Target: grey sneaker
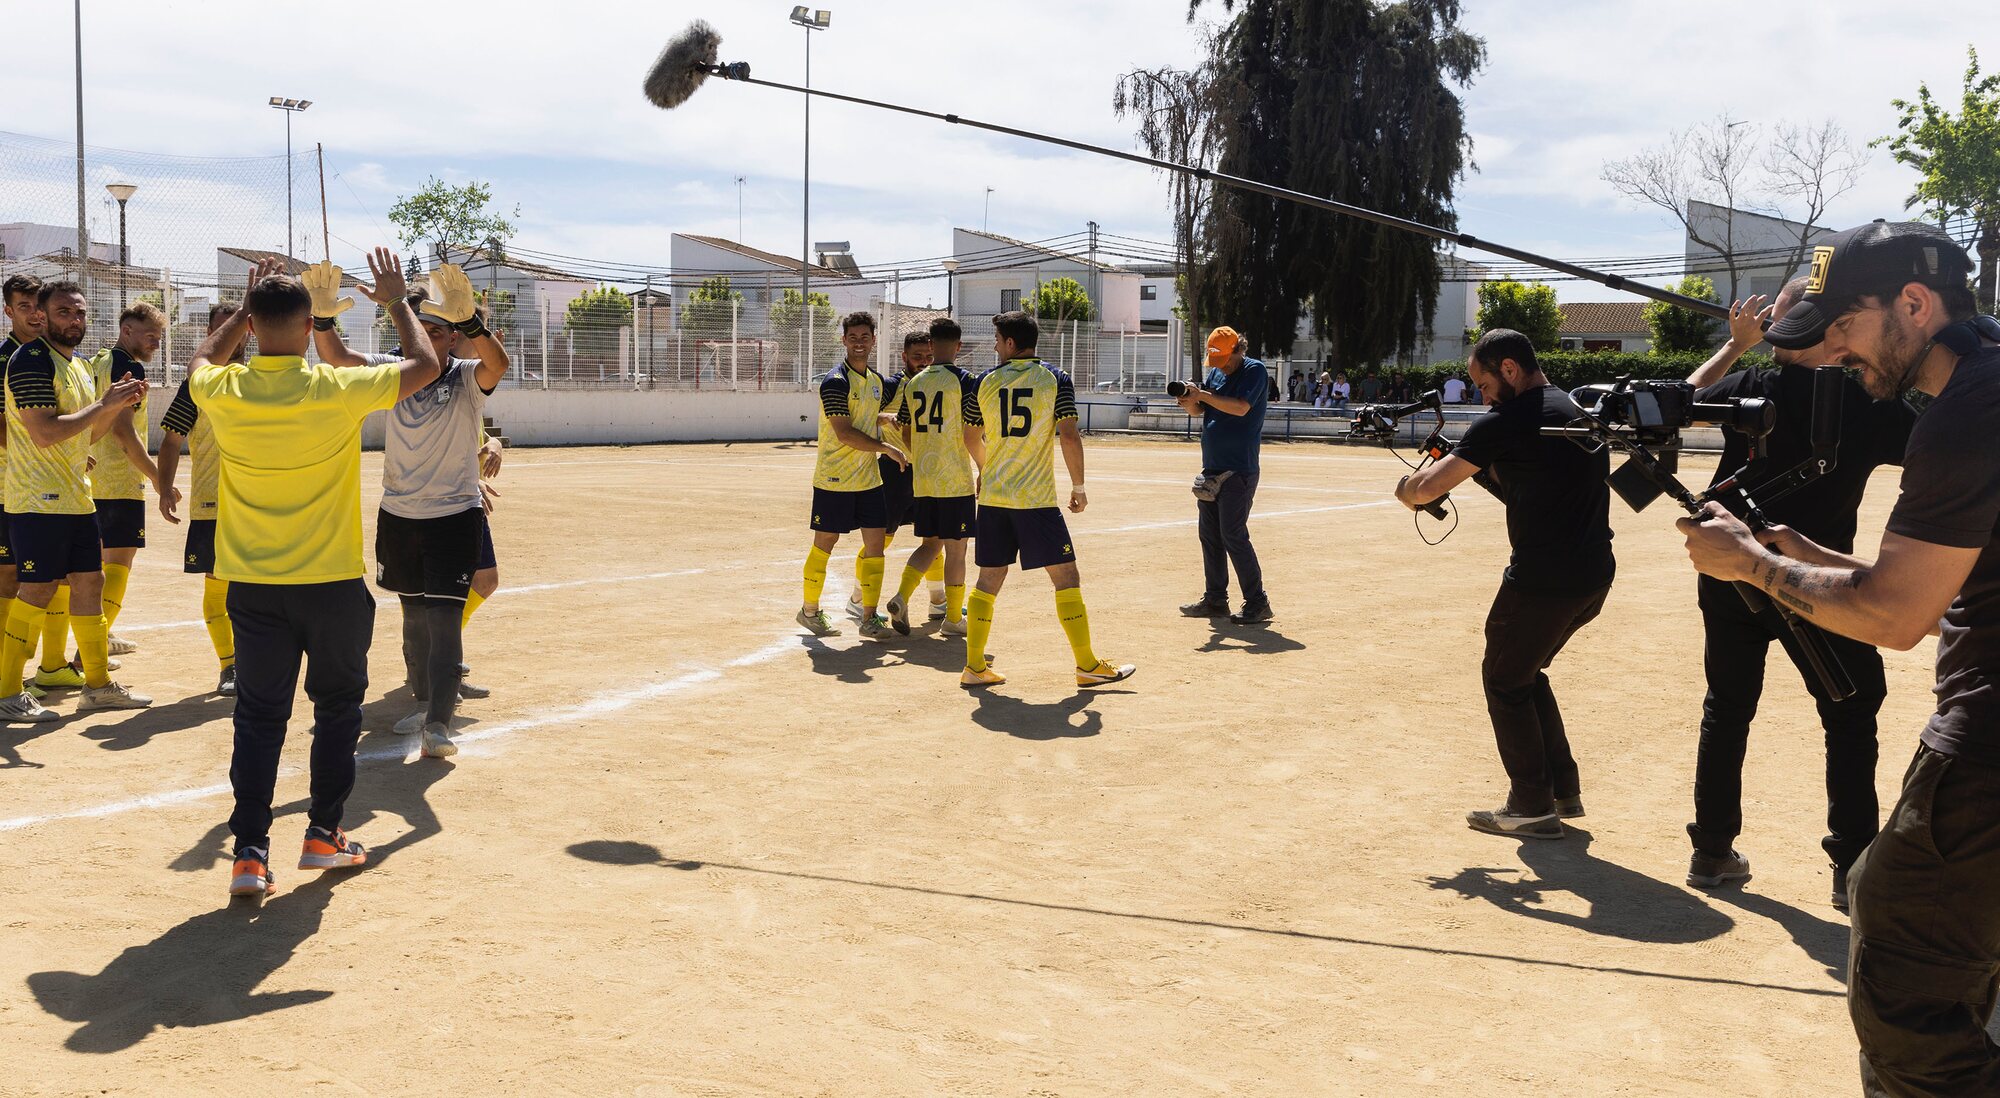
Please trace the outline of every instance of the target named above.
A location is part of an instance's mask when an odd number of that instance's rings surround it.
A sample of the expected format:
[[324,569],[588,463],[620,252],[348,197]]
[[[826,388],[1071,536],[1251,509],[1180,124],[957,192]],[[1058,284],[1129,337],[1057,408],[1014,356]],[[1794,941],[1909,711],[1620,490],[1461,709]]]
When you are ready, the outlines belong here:
[[428,708],[418,710],[399,720],[392,728],[395,735],[413,735],[425,729]]
[[848,618],[860,623],[866,616],[866,611],[859,599],[858,592],[851,595],[845,606],[845,611]]
[[1575,796],[1555,798],[1555,814],[1562,819],[1570,819],[1584,817],[1585,811],[1580,794]]
[[1691,886],[1703,888],[1714,888],[1728,883],[1748,880],[1751,875],[1748,859],[1732,850],[1725,856],[1712,855],[1696,850],[1691,854],[1686,883]]
[[106,709],[138,709],[150,707],[153,701],[151,697],[134,693],[115,681],[100,687],[85,687],[80,696],[77,708],[78,712]]
[[1467,823],[1473,830],[1510,837],[1545,839],[1562,839],[1565,833],[1560,821],[1554,812],[1534,815],[1525,815],[1512,812],[1507,805],[1496,809],[1470,812],[1466,816]]
[[966,635],[967,629],[966,620],[962,617],[955,621],[947,619],[940,623],[939,630],[939,636],[945,636],[962,637]]
[[443,723],[431,723],[423,726],[420,752],[423,757],[443,758],[455,755],[459,750],[451,738],[449,730]]
[[892,596],[887,603],[888,620],[897,633],[901,635],[908,635],[911,630],[911,625],[908,605],[899,596]]
[[1831,894],[1831,905],[1843,913],[1850,911],[1849,888],[1849,870],[1833,864],[1833,878]]
[[840,634],[840,630],[832,624],[830,618],[824,610],[802,608],[794,619],[814,636],[822,637]]
[[470,674],[470,668],[462,663],[458,667],[461,677],[461,681],[459,685],[459,695],[461,700],[468,699],[484,699],[490,697],[491,690],[487,687],[472,684],[464,678]]
[[16,695],[0,700],[0,722],[17,723],[40,723],[58,720],[59,714],[40,705],[38,701],[24,690]]
[[947,602],[942,591],[932,590],[929,606],[929,618],[934,621],[946,618],[948,614]]
[[120,655],[136,653],[140,647],[134,642],[114,635],[108,638],[108,650],[110,655]]
[[859,636],[870,640],[885,641],[896,635],[888,621],[879,614],[872,614],[863,619],[857,631]]
[[222,670],[215,693],[222,696],[233,697],[238,695],[237,674],[234,664]]

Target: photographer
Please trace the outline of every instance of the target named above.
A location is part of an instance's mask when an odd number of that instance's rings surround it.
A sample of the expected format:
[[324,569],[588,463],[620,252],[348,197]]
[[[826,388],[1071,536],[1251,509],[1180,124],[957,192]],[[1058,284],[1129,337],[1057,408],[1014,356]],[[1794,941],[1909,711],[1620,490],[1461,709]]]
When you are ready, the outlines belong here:
[[[1179,608],[1188,617],[1228,616],[1237,625],[1270,621],[1273,615],[1247,525],[1259,477],[1259,455],[1269,387],[1266,365],[1245,355],[1243,338],[1231,327],[1215,328],[1207,341],[1207,376],[1199,386],[1187,385],[1175,398],[1188,415],[1202,415],[1202,474],[1194,489],[1198,500],[1199,536],[1204,560],[1205,592],[1201,600]],[[1228,569],[1233,563],[1244,600],[1241,612],[1230,614],[1228,602]]]
[[1564,836],[1560,819],[1582,816],[1579,774],[1545,670],[1571,637],[1601,611],[1615,572],[1609,523],[1608,455],[1588,452],[1566,439],[1541,435],[1543,426],[1567,426],[1579,413],[1568,393],[1551,386],[1538,365],[1531,341],[1519,332],[1496,328],[1479,337],[1467,364],[1493,410],[1472,423],[1452,454],[1398,482],[1395,497],[1413,510],[1442,498],[1471,476],[1503,502],[1512,555],[1486,621],[1482,679],[1501,759],[1510,781],[1508,800],[1498,809],[1468,813],[1466,822],[1476,830],[1508,836],[1554,839]]
[[1870,395],[1887,400],[1914,389],[1933,397],[1911,431],[1899,494],[1874,562],[1842,554],[1782,526],[1756,534],[1717,505],[1680,523],[1693,564],[1702,574],[1755,585],[1823,629],[1904,651],[1938,632],[1935,714],[1928,720],[1888,826],[1856,862],[1850,874],[1849,1008],[1860,1042],[1862,1090],[1869,1095],[2000,1094],[2000,1053],[1986,1033],[2000,968],[2000,668],[2000,428],[2000,321],[1976,319],[1966,252],[1933,225],[1877,222],[1833,235],[1815,249],[1808,293],[1765,334],[1773,346],[1796,349],[1822,344],[1818,358],[1858,370]]
[[[1850,676],[1856,693],[1841,701],[1831,699],[1793,636],[1770,606],[1754,614],[1729,584],[1704,575],[1698,579],[1698,603],[1704,623],[1705,694],[1694,782],[1695,820],[1686,826],[1693,845],[1687,884],[1708,888],[1750,877],[1748,860],[1731,848],[1742,827],[1742,771],[1750,725],[1761,697],[1768,647],[1778,639],[1814,698],[1826,737],[1827,833],[1821,844],[1832,864],[1832,904],[1845,911],[1848,871],[1880,827],[1875,781],[1877,716],[1886,694],[1883,660],[1872,645],[1829,634],[1830,647]],[[1761,296],[1737,304],[1731,311],[1729,340],[1687,379],[1703,402],[1762,397],[1777,406],[1777,425],[1754,450],[1751,437],[1726,427],[1723,453],[1711,486],[1742,470],[1749,484],[1764,483],[1812,457],[1814,365],[1828,360],[1817,349],[1773,351],[1778,366],[1728,373],[1738,358],[1763,339],[1762,320],[1787,313],[1804,296],[1807,280],[1801,277],[1785,287],[1771,309],[1760,312]],[[1840,377],[1845,389],[1835,466],[1809,485],[1762,508],[1767,518],[1839,553],[1852,553],[1859,505],[1875,467],[1900,464],[1915,413],[1901,400],[1874,402],[1856,381]]]

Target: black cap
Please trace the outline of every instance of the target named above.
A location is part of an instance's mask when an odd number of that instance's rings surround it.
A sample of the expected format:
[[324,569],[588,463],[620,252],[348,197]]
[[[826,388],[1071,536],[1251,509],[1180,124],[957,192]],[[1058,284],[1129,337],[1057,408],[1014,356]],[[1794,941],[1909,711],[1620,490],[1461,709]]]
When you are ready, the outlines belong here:
[[1822,342],[1828,326],[1850,310],[1864,296],[1891,297],[1912,281],[1937,289],[1965,286],[1973,265],[1966,251],[1935,225],[1915,222],[1893,223],[1879,220],[1829,236],[1813,248],[1807,291],[1804,297],[1765,331],[1765,340],[1778,349],[1803,350]]

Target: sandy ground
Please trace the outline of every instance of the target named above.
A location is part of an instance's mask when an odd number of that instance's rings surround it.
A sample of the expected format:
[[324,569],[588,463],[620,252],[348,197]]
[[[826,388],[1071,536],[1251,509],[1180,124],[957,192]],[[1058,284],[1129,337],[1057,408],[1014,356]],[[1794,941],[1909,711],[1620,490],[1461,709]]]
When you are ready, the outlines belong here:
[[[154,519],[119,632],[144,644],[119,677],[161,701],[154,710],[0,731],[0,1094],[1083,1094],[1588,1095],[1852,1093],[1855,1045],[1842,998],[1846,921],[1827,905],[1820,736],[1807,695],[1777,657],[1746,773],[1748,886],[1711,895],[1682,887],[1702,648],[1693,585],[1667,506],[1614,516],[1621,573],[1607,608],[1553,670],[1582,765],[1589,815],[1564,843],[1515,842],[1467,831],[1461,815],[1505,796],[1478,683],[1481,621],[1506,553],[1499,505],[1474,491],[1450,541],[1427,548],[1385,494],[1401,467],[1386,452],[1271,446],[1254,529],[1280,617],[1267,628],[1214,628],[1173,611],[1200,591],[1187,444],[1092,440],[1092,508],[1072,521],[1100,653],[1141,667],[1128,688],[1076,693],[1045,579],[1017,575],[1002,595],[992,643],[1012,681],[980,698],[956,686],[962,646],[924,633],[893,644],[805,641],[794,624],[812,448],[748,444],[512,453],[496,524],[506,590],[475,618],[467,654],[494,697],[466,705],[465,750],[453,763],[407,758],[395,606],[380,608],[362,771],[347,823],[375,852],[365,871],[316,877],[290,868],[305,797],[303,721],[288,748],[277,822],[279,893],[260,908],[226,904],[229,705],[204,698],[215,668],[198,616],[199,582],[176,567],[180,534]],[[1929,647],[1892,657],[1879,783],[1888,804],[1929,703]],[[1893,470],[1878,476],[1861,521],[1870,549],[1893,495]],[[851,544],[837,552],[829,606],[851,577]]]

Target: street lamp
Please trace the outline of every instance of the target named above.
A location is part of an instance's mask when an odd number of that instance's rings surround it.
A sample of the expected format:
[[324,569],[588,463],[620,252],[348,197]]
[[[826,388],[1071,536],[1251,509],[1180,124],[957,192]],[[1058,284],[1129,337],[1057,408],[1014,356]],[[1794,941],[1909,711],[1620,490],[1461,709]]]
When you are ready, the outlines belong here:
[[990,198],[995,189],[989,186],[985,188],[985,195],[982,219],[982,233],[988,232],[988,223],[990,219]]
[[134,185],[125,183],[106,184],[106,189],[117,202],[119,211],[119,263],[120,307],[121,313],[126,304],[126,273],[129,266],[129,251],[126,232],[126,204],[138,188]]
[[284,111],[286,120],[287,174],[287,226],[286,253],[288,258],[292,257],[294,248],[293,231],[293,198],[291,120],[293,114],[302,112],[311,106],[312,101],[273,96],[269,100],[269,106]]
[[955,273],[959,266],[959,261],[955,259],[942,260],[941,265],[947,276],[947,315],[951,315],[953,310],[953,298],[955,278]]
[[[812,352],[811,334],[812,330],[809,286],[811,261],[809,216],[810,212],[810,110],[812,95],[804,96],[804,169],[802,223],[801,288],[802,299],[803,337],[806,360],[810,364]],[[823,9],[814,10],[800,4],[791,11],[790,21],[806,31],[805,68],[805,87],[810,90],[810,54],[811,32],[829,28],[831,13]]]

